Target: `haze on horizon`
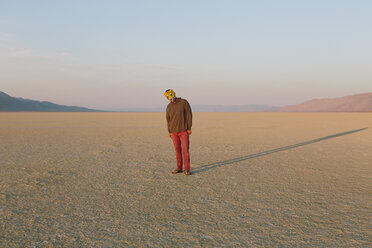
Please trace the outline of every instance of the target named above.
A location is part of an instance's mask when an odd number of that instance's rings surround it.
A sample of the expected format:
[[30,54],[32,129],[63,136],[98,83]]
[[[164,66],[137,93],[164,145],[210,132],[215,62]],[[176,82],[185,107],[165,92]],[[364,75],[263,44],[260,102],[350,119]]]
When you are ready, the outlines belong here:
[[164,1],[24,1],[2,2],[0,10],[0,90],[14,96],[99,109],[114,109],[140,107],[163,106],[167,103],[162,94],[165,89],[173,88],[179,96],[187,98],[191,104],[208,104],[231,105],[262,104],[279,106],[299,103],[313,98],[336,97],[367,92],[372,92],[372,32],[370,26],[372,22],[372,2],[364,0],[348,1],[325,0],[303,1]]

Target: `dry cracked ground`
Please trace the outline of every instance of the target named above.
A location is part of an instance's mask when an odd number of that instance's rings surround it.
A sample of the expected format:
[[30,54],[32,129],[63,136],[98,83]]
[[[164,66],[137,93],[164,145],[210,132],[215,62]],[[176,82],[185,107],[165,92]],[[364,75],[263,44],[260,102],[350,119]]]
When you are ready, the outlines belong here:
[[172,143],[167,134],[164,113],[0,113],[0,247],[372,247],[372,207],[372,113],[194,113],[193,133],[190,137],[192,176],[170,174],[175,167],[175,157]]

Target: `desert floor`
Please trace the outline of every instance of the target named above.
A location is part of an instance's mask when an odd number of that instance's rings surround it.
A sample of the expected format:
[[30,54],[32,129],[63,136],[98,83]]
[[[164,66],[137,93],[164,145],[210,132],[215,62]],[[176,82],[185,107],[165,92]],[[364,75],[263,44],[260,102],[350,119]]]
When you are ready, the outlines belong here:
[[172,143],[168,136],[164,113],[0,113],[0,247],[310,247],[372,247],[372,113],[194,113],[193,132],[190,138],[192,176],[170,174],[175,167],[175,156]]

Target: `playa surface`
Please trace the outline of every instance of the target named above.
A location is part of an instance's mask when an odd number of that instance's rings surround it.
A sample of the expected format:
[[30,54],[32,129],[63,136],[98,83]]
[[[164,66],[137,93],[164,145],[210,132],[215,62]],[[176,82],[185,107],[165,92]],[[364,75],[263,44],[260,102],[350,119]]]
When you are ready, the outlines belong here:
[[191,163],[193,175],[171,174],[176,165],[172,141],[168,138],[164,113],[0,113],[0,247],[310,247],[372,247],[371,219],[372,215],[372,113],[194,113],[193,132],[190,138]]

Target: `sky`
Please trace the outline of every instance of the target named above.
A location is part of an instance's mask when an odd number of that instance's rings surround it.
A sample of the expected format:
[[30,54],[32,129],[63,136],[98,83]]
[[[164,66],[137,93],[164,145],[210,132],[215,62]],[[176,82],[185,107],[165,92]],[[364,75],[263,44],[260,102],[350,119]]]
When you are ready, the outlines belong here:
[[263,104],[277,106],[299,103],[314,98],[329,98],[368,92],[372,92],[372,0],[263,0],[257,1],[241,0],[190,0],[186,1],[170,0],[143,1],[51,0],[0,0],[0,90],[10,95],[29,99],[50,101],[60,104],[81,106],[109,110],[165,106],[167,102],[162,92],[172,87],[177,95],[188,100],[192,104],[244,105],[249,104]]

